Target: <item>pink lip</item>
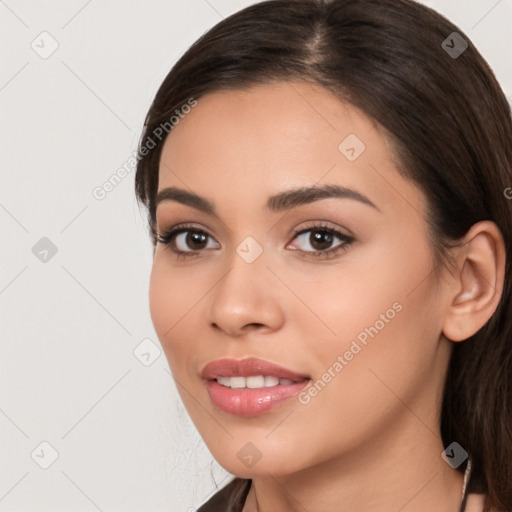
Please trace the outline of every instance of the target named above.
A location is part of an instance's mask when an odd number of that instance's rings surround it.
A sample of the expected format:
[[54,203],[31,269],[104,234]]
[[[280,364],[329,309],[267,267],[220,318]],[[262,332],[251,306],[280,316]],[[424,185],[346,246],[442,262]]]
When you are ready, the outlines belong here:
[[214,379],[219,376],[224,376],[228,377],[237,376],[252,376],[259,375],[274,376],[278,378],[287,379],[297,381],[310,378],[306,375],[297,373],[275,364],[267,361],[255,358],[248,358],[239,360],[226,358],[213,361],[207,364],[203,369],[201,373],[202,377],[209,380]]
[[[206,381],[207,390],[213,403],[223,411],[234,415],[245,416],[253,416],[267,412],[276,406],[298,394],[309,382],[310,378],[306,375],[297,373],[270,362],[255,358],[249,358],[241,360],[227,359],[221,359],[209,363],[203,368],[201,375]],[[242,376],[246,377],[255,375],[272,376],[282,379],[288,379],[296,382],[288,385],[280,385],[256,389],[233,389],[219,384],[215,379],[220,376],[230,377],[237,376]]]

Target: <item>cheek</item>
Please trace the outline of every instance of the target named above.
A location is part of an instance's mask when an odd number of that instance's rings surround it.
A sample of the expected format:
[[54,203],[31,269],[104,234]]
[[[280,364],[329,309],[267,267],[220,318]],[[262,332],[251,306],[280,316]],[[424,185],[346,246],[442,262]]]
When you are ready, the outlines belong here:
[[[431,384],[436,373],[435,328],[429,325],[427,311],[425,318],[418,320],[417,314],[420,301],[400,299],[402,307],[384,327],[373,318],[367,322],[363,321],[362,328],[351,322],[355,335],[342,336],[337,343],[318,344],[310,356],[317,370],[314,380],[314,396],[303,395],[303,399],[294,411],[294,420],[301,425],[300,431],[292,429],[286,433],[298,444],[313,446],[314,450],[307,454],[315,463],[329,458],[333,452],[342,453],[356,446],[363,446],[370,440],[390,431],[400,420],[411,415],[409,409],[421,412],[421,417],[426,421],[435,415],[432,387],[435,383]],[[279,446],[273,446],[272,450],[279,450]],[[371,329],[377,322],[377,330]]]
[[188,317],[193,311],[194,306],[198,301],[198,282],[187,284],[184,274],[178,270],[169,268],[163,256],[154,260],[149,283],[149,306],[152,323],[172,369],[172,362],[179,356],[187,345],[178,343],[177,334],[185,323],[187,323]]
[[[317,405],[331,403],[338,404],[340,408],[359,412],[354,417],[366,414],[370,409],[368,403],[389,404],[397,399],[385,385],[407,397],[417,393],[421,382],[428,379],[428,373],[435,367],[437,343],[441,331],[436,279],[431,272],[431,258],[427,245],[419,243],[398,251],[391,246],[388,252],[381,249],[378,255],[367,254],[367,258],[351,261],[333,280],[321,279],[316,283],[324,286],[303,285],[300,293],[308,300],[319,319],[303,315],[296,315],[296,322],[300,322],[304,342],[309,344],[310,363],[315,370],[315,378],[330,382],[318,394]],[[332,378],[328,372],[337,376]],[[403,243],[395,247],[404,247]]]
[[174,314],[176,311],[176,294],[172,293],[172,279],[162,271],[162,267],[155,259],[152,269],[149,284],[149,305],[151,318],[156,332],[162,344],[165,342],[165,332],[175,323]]
[[[430,274],[431,262],[429,250],[420,240],[408,246],[398,237],[385,243],[375,243],[346,256],[338,265],[315,269],[313,280],[305,273],[301,274],[295,273],[286,275],[287,281],[293,283],[296,294],[302,298],[309,311],[292,298],[290,302],[297,305],[291,310],[295,312],[294,321],[302,325],[302,330],[310,333],[309,341],[314,332],[316,338],[321,338],[320,350],[329,346],[333,349],[340,350],[354,338],[360,334],[364,341],[365,331],[375,325],[379,332],[389,330],[389,324],[394,322],[397,316],[403,317],[410,313],[411,319],[417,315],[416,322],[421,319],[422,301],[429,300],[424,296],[432,291],[420,286]],[[407,305],[407,313],[402,312],[397,315],[397,309],[402,309]],[[415,300],[421,295],[421,300]]]

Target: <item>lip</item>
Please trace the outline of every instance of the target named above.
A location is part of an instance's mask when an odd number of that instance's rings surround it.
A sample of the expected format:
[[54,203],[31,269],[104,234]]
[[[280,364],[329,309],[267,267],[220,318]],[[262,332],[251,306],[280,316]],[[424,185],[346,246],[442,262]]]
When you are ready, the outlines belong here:
[[268,361],[252,357],[239,360],[227,358],[215,360],[207,364],[202,370],[201,375],[204,379],[211,380],[219,376],[233,377],[234,376],[243,376],[245,377],[259,375],[263,375],[274,376],[278,378],[287,379],[297,381],[310,378],[308,375],[300,374]]
[[[310,377],[285,368],[265,360],[254,358],[248,358],[239,360],[226,358],[213,361],[207,364],[201,372],[201,377],[206,380],[206,387],[211,400],[219,409],[230,414],[241,416],[253,416],[265,413],[300,393],[303,388],[310,382]],[[219,384],[215,379],[220,376],[230,377],[239,376],[247,377],[257,375],[272,376],[282,379],[296,381],[290,384],[255,389],[244,388],[240,389],[233,389]]]

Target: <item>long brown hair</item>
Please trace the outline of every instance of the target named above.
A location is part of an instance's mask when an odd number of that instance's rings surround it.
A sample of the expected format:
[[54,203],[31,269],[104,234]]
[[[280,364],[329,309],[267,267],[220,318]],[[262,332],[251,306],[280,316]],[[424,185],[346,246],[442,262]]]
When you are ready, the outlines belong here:
[[[489,495],[485,506],[512,511],[512,265],[512,199],[512,140],[512,125],[510,107],[490,67],[462,31],[438,13],[411,0],[269,0],[250,6],[223,20],[198,39],[175,64],[161,85],[149,110],[140,143],[135,183],[137,198],[148,210],[149,227],[155,244],[155,199],[158,186],[158,167],[165,136],[170,132],[169,119],[192,99],[197,102],[206,93],[220,90],[245,88],[275,80],[302,81],[321,85],[358,107],[388,131],[398,158],[400,172],[417,184],[427,197],[430,235],[437,263],[446,265],[449,248],[480,220],[493,220],[503,233],[507,255],[504,291],[497,309],[485,326],[469,339],[455,344],[449,367],[442,404],[441,433],[445,447],[455,440],[471,454],[473,462],[472,489]],[[238,490],[248,483],[240,480]],[[154,143],[148,152],[150,138]]]

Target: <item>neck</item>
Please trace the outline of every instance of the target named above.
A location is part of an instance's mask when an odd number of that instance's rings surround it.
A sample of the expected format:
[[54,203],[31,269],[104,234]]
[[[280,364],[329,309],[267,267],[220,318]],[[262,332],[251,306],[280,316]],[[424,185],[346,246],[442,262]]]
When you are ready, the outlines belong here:
[[453,469],[442,459],[441,454],[444,449],[440,435],[435,434],[408,412],[407,424],[400,427],[400,435],[397,435],[398,424],[394,423],[393,431],[379,437],[378,441],[358,449],[335,460],[328,460],[295,474],[258,476],[254,478],[244,507],[243,512],[350,512],[363,510],[367,512],[430,512],[434,510],[441,512],[458,512],[462,498],[463,474]]

